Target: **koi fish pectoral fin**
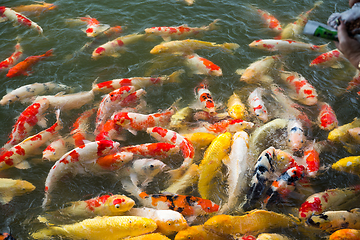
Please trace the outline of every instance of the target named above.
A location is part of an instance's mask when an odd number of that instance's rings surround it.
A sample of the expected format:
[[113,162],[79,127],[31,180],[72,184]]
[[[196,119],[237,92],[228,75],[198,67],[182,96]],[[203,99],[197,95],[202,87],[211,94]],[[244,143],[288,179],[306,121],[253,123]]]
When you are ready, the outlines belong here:
[[8,19],[7,17],[0,17],[0,22],[4,22],[9,20]]
[[27,169],[31,168],[30,163],[25,160],[22,161],[22,162],[14,166],[17,168],[20,169]]
[[13,198],[13,196],[9,195],[0,195],[0,203],[2,204],[6,204],[10,202]]

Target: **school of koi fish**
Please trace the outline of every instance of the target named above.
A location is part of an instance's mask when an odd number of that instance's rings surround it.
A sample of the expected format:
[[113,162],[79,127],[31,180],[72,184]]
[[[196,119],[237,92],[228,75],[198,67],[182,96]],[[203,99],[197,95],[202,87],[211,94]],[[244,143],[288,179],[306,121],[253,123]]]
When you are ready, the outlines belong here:
[[[360,95],[360,73],[330,44],[313,45],[302,33],[305,24],[323,5],[323,1],[316,1],[289,24],[280,23],[274,15],[254,4],[244,6],[258,18],[259,30],[272,37],[248,41],[248,46],[240,46],[233,37],[223,42],[205,41],[215,32],[227,27],[219,17],[203,26],[174,25],[146,27],[137,32],[128,32],[128,26],[113,26],[93,17],[85,9],[83,15],[62,17],[67,29],[78,28],[89,41],[64,57],[63,62],[75,66],[84,58],[105,64],[132,53],[134,47],[146,48],[151,57],[144,75],[110,79],[104,69],[90,86],[70,86],[52,79],[23,84],[1,96],[0,107],[8,110],[21,109],[10,130],[3,127],[6,137],[0,150],[0,216],[4,219],[0,224],[1,239],[176,239],[258,239],[278,240],[297,239],[360,239],[360,210],[357,202],[360,195],[360,119],[356,117],[344,123],[347,105],[345,96],[350,95],[358,102]],[[61,12],[62,4],[39,2],[21,5],[14,2],[0,8],[0,24],[26,33],[11,40],[15,43],[13,53],[0,63],[0,79],[26,79],[41,73],[38,67],[54,58],[59,58],[57,45],[37,55],[28,56],[28,49],[21,45],[27,35],[47,40],[47,29],[36,23],[38,18],[48,18]],[[317,56],[305,66],[320,71],[352,72],[354,76],[346,79],[343,89],[338,90],[338,98],[345,103],[341,110],[333,108],[334,102],[324,94],[324,89],[318,89],[313,78],[291,68],[291,55],[304,56],[309,54]],[[249,48],[262,56],[253,62],[228,73],[224,62],[211,61],[213,54],[220,54],[223,59],[233,58],[243,48]],[[153,92],[154,96],[161,94],[157,90],[173,85],[177,88],[181,83],[193,86],[189,99],[174,95],[170,104],[153,105],[147,96]],[[216,81],[229,74],[242,87],[232,86],[216,90],[230,93],[220,101],[212,91]],[[174,2],[180,7],[194,7],[202,1]],[[29,171],[40,176],[40,184],[30,182]],[[19,213],[14,214],[12,209],[22,208],[27,218],[19,220]],[[35,199],[24,206],[20,200],[35,195]],[[23,233],[17,232],[13,225],[20,223]],[[163,69],[172,70],[167,74],[157,74]],[[98,181],[102,188],[95,188]]]

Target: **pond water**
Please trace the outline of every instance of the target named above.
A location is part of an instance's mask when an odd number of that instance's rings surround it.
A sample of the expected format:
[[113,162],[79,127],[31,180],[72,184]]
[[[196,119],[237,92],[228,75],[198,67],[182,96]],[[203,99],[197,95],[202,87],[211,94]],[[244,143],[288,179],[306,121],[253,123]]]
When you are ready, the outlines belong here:
[[[231,54],[216,50],[198,50],[198,54],[211,60],[222,68],[223,76],[209,79],[209,88],[216,103],[225,106],[230,95],[236,90],[248,95],[247,84],[239,81],[239,76],[234,72],[239,68],[243,69],[260,57],[272,55],[268,52],[251,48],[247,45],[254,40],[272,38],[277,35],[265,28],[257,12],[249,5],[256,6],[275,15],[284,25],[295,20],[300,13],[308,10],[315,4],[314,0],[291,1],[283,0],[219,0],[197,0],[193,5],[189,6],[180,1],[172,0],[165,1],[153,0],[144,1],[136,0],[128,1],[60,0],[55,2],[57,9],[30,18],[43,28],[45,36],[40,36],[34,31],[21,27],[15,27],[9,22],[0,23],[0,46],[1,60],[12,54],[16,41],[16,37],[20,37],[25,57],[42,54],[53,47],[55,56],[47,58],[34,66],[32,75],[7,78],[5,72],[0,73],[1,88],[0,96],[5,95],[7,91],[36,82],[42,83],[52,81],[74,87],[79,91],[90,91],[95,78],[99,82],[119,78],[152,75],[167,75],[185,66],[175,60],[165,64],[154,64],[160,59],[148,52],[162,40],[140,41],[128,47],[127,51],[117,58],[107,57],[96,60],[91,60],[91,51],[76,54],[73,58],[68,58],[90,40],[79,26],[70,26],[65,23],[66,19],[89,15],[111,26],[120,25],[126,27],[123,34],[142,33],[145,28],[157,26],[177,26],[185,24],[191,27],[198,27],[206,25],[219,18],[218,29],[204,34],[199,40],[220,43],[231,42],[241,45]],[[335,109],[340,125],[350,122],[359,115],[359,100],[355,92],[345,92],[348,83],[356,71],[348,63],[341,69],[308,67],[310,62],[319,53],[307,51],[289,54],[284,61],[287,70],[300,72],[317,90],[321,101],[328,102]],[[35,162],[42,157],[38,155],[31,159],[32,168],[23,170],[13,168],[0,172],[0,177],[8,177],[27,180],[36,186],[36,190],[28,194],[15,198],[8,204],[0,206],[0,232],[11,232],[18,239],[30,239],[29,234],[40,227],[35,218],[42,213],[41,205],[44,194],[44,184],[47,174],[53,163],[49,162]],[[59,185],[54,196],[54,209],[69,201],[74,201],[107,193],[124,193],[119,182],[108,176],[100,177],[78,176],[64,179]],[[145,97],[151,113],[168,107],[175,101],[181,97],[180,106],[184,107],[195,100],[193,90],[202,80],[203,76],[183,74],[181,82],[149,87]],[[329,188],[344,187],[359,183],[358,177],[348,174],[327,170],[311,181],[312,186],[317,192]],[[6,143],[16,118],[27,106],[23,104],[16,103],[9,106],[0,106],[0,117],[1,121],[0,134],[1,138],[0,145]],[[310,14],[310,19],[325,23],[329,15],[336,11],[341,12],[348,9],[348,1],[328,0]],[[351,155],[340,147],[321,154],[321,161],[325,167],[343,157]],[[79,114],[91,106],[85,106],[79,109],[61,113],[61,118],[65,125],[63,133],[68,133],[72,124]],[[135,137],[130,135],[122,145],[152,141],[144,132]],[[314,127],[307,139],[325,140],[327,136],[327,132]],[[328,40],[301,35],[299,40],[319,45],[328,43]],[[9,7],[33,3],[25,0],[1,0],[0,4]],[[301,232],[293,229],[290,233],[294,239],[308,239]],[[318,111],[314,107],[305,107],[314,120]],[[49,126],[55,120],[54,114],[48,114]],[[155,192],[161,190],[153,184],[151,190]],[[334,42],[329,42],[329,48],[335,48]],[[243,101],[248,98],[244,94]]]

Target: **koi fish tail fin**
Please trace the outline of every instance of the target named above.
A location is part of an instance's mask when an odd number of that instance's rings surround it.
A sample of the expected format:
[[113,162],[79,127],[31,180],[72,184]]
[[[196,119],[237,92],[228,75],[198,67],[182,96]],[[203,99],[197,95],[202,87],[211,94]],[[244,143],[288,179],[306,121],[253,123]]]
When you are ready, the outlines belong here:
[[67,235],[67,231],[61,227],[51,226],[52,227],[45,228],[40,230],[36,232],[31,234],[32,238],[37,239],[50,239],[48,238],[54,235]]
[[135,185],[133,182],[125,179],[121,179],[122,187],[123,185],[124,190],[131,194],[140,200],[142,199],[138,196],[142,193],[142,190],[136,186]]
[[50,197],[48,192],[45,192],[45,196],[42,203],[42,208],[45,209],[46,209],[46,208],[50,202]]
[[169,173],[171,177],[170,182],[173,182],[177,180],[184,175],[184,174],[187,169],[183,168],[177,168],[179,169],[174,169],[167,172]]
[[227,50],[230,50],[231,51],[236,49],[240,47],[238,44],[234,43],[226,43],[222,44],[223,48]]
[[44,55],[44,57],[54,56],[53,52],[54,50],[55,49],[51,49],[47,51]]
[[216,30],[220,27],[215,24],[221,19],[215,19],[213,22],[208,25],[207,30],[210,31]]
[[63,123],[60,118],[60,109],[58,109],[55,111],[56,117],[56,121],[57,125],[54,130],[57,131],[61,130],[63,127]]
[[319,52],[326,52],[330,51],[329,46],[328,47],[329,43],[326,44],[321,45],[317,46],[319,47]]
[[180,77],[184,72],[185,74],[185,70],[184,69],[180,69],[180,70],[174,72],[170,75],[168,77],[169,82],[177,82],[177,83],[181,81]]
[[315,2],[313,9],[320,6],[323,2],[322,0]]

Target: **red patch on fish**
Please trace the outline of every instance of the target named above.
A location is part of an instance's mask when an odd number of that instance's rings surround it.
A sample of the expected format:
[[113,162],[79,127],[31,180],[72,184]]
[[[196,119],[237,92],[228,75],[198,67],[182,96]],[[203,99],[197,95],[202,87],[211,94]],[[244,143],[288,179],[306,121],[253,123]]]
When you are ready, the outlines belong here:
[[321,213],[322,211],[322,207],[320,198],[316,197],[314,198],[314,202],[307,202],[307,201],[302,204],[299,210],[300,216],[300,217],[304,218],[306,217],[306,213],[311,212],[316,213],[314,214]]

